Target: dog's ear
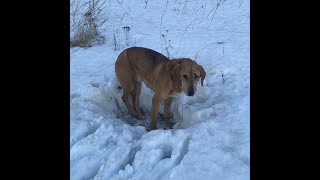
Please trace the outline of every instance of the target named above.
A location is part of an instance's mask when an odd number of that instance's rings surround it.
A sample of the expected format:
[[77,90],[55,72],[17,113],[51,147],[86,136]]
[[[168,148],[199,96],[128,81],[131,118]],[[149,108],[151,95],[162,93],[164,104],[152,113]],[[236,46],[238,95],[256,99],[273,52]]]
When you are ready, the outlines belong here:
[[200,64],[199,66],[200,70],[201,84],[203,87],[203,82],[206,76],[206,73],[204,69]]
[[176,85],[180,87],[182,86],[181,82],[180,73],[181,67],[180,63],[176,63],[170,73],[171,77],[172,80],[174,85]]

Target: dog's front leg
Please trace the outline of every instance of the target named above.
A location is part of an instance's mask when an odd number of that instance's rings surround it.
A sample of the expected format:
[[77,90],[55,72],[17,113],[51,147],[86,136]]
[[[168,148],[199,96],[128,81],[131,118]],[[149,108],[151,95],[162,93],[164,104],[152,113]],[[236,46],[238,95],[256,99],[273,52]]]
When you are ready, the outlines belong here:
[[164,115],[166,126],[171,129],[172,129],[172,125],[173,127],[171,120],[170,122],[171,117],[170,108],[171,110],[172,99],[174,98],[170,97],[168,98],[164,101]]
[[160,106],[160,105],[162,101],[161,97],[159,95],[155,94],[152,99],[152,103],[151,118],[150,128],[151,130],[155,130],[156,129],[156,125],[157,121],[158,113]]

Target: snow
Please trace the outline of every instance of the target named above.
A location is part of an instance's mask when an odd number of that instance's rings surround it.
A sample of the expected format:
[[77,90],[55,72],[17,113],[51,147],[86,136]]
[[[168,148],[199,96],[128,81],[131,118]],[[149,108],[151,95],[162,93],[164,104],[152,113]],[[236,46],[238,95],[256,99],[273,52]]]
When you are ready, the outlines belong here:
[[[169,1],[166,9],[166,0],[154,1],[149,0],[145,9],[145,1],[125,1],[108,0],[105,5],[107,21],[101,28],[102,35],[106,37],[106,42],[101,45],[95,45],[89,48],[83,48],[75,47],[70,50],[70,135],[70,179],[74,180],[83,179],[170,179],[237,179],[241,180],[250,178],[250,42],[250,10],[249,0],[226,0],[220,5],[211,21],[214,10],[209,14],[210,10],[216,5],[217,0],[182,1],[182,0]],[[160,36],[160,29],[165,36],[169,45],[170,58],[188,57],[193,59],[203,66],[207,74],[203,88],[199,82],[197,94],[193,97],[187,97],[183,93],[173,100],[171,110],[173,117],[174,127],[170,130],[164,129],[165,125],[163,118],[157,122],[157,130],[151,131],[146,130],[150,123],[151,100],[154,93],[143,84],[140,100],[140,105],[145,113],[146,120],[137,120],[130,116],[121,98],[122,90],[118,88],[119,84],[115,76],[114,64],[121,51],[132,46],[137,46],[150,48],[167,55],[165,48],[165,39]],[[120,50],[114,50],[113,43],[113,34],[117,34],[120,45]],[[129,26],[130,30],[127,42],[123,26]],[[162,105],[159,113],[163,113]]]

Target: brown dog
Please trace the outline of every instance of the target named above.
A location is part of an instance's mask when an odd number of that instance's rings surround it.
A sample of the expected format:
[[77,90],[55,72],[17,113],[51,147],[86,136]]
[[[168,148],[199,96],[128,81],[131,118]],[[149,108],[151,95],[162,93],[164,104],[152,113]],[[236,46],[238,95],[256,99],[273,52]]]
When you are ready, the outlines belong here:
[[[142,80],[154,93],[152,100],[151,118],[150,129],[152,130],[156,129],[156,123],[160,104],[164,102],[164,116],[167,127],[172,128],[172,124],[170,120],[170,110],[173,97],[174,97],[183,91],[188,96],[192,96],[196,93],[198,80],[201,78],[201,83],[202,87],[206,74],[206,73],[202,66],[197,64],[195,61],[187,58],[176,59],[170,60],[163,55],[150,49],[139,47],[133,47],[125,50],[118,56],[115,66],[116,75],[123,89],[123,94],[122,98],[127,108],[131,115],[140,119],[144,119],[139,107],[139,98],[141,91]],[[128,98],[130,94],[132,98],[134,107],[130,104]]]

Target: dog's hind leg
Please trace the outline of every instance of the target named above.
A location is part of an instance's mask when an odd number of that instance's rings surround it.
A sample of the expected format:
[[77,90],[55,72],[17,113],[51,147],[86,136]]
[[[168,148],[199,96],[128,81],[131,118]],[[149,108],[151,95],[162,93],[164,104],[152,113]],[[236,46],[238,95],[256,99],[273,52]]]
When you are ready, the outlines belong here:
[[132,93],[131,94],[133,101],[134,107],[137,113],[139,119],[145,119],[143,115],[140,110],[139,105],[139,98],[141,93],[142,83],[140,79],[138,77],[134,82],[134,89]]
[[137,117],[137,114],[133,107],[130,103],[128,97],[129,99],[130,91],[130,90],[124,87],[123,88],[123,94],[122,99],[124,102],[128,110],[133,117]]
[[130,93],[134,90],[134,80],[135,74],[131,67],[127,56],[126,58],[126,53],[121,53],[118,58],[115,64],[115,70],[117,78],[123,90],[123,94],[122,99],[126,106],[129,112],[133,117],[137,117],[137,114],[133,107],[130,103],[128,98],[129,98]]
[[128,79],[123,77],[123,74],[119,73],[118,72],[117,76],[123,90],[123,92],[122,99],[126,106],[129,112],[133,117],[137,117],[137,114],[132,105],[130,104],[129,100],[129,96],[132,91],[134,91],[134,86],[133,79]]

